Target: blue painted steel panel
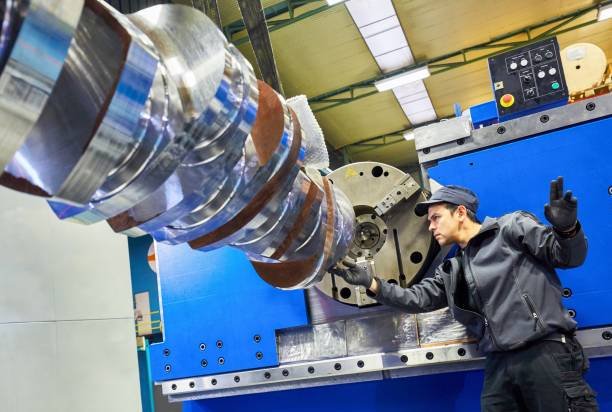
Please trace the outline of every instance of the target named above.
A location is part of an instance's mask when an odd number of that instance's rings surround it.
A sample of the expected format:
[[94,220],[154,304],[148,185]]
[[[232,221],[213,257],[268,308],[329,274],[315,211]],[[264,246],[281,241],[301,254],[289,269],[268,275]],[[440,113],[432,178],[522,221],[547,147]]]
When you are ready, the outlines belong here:
[[[499,121],[502,122],[526,116],[532,114],[548,110],[568,104],[568,100],[566,96],[560,99],[560,100],[546,104],[541,105],[527,110],[506,115],[498,115]],[[496,110],[500,109],[496,105]]]
[[[308,322],[304,291],[282,291],[272,287],[259,278],[242,252],[231,248],[224,248],[209,252],[192,251],[187,244],[173,246],[158,244],[157,251],[164,329],[164,343],[151,345],[151,359],[153,380],[157,381],[251,369],[278,365],[275,335],[275,329],[304,325]],[[221,342],[222,346],[217,348],[217,342]],[[201,351],[200,344],[206,345]],[[257,352],[263,356],[258,359]]]
[[[337,412],[341,411],[364,412],[395,412],[399,411],[422,412],[453,412],[480,411],[479,397],[483,381],[483,371],[462,372],[422,376],[408,378],[331,386],[212,399],[183,403],[183,412],[224,412],[228,411],[271,412],[281,411],[304,412]],[[612,358],[593,359],[587,379],[593,388],[599,393],[598,398],[601,412],[612,412],[612,392],[609,385],[609,372],[612,368]]]
[[612,184],[612,118],[606,118],[491,148],[443,161],[429,170],[430,176],[443,184],[460,184],[471,188],[479,195],[481,202],[480,216],[498,216],[518,209],[527,210],[535,214],[545,223],[543,205],[548,202],[549,182],[558,175],[564,176],[566,189],[573,190],[579,201],[579,217],[589,241],[589,252],[586,262],[579,268],[558,271],[564,286],[571,289],[573,295],[565,300],[566,308],[576,310],[579,327],[591,327],[612,324],[612,280],[610,276],[610,249],[609,240],[612,233],[612,196],[609,191]]

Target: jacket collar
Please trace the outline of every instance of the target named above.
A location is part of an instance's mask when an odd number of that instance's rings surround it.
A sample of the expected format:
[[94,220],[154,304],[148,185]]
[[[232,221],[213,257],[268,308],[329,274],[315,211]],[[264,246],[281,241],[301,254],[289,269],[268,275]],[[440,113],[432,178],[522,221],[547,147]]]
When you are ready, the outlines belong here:
[[480,229],[478,233],[471,239],[467,242],[466,248],[476,239],[488,236],[494,231],[498,230],[499,226],[498,219],[494,218],[486,217],[482,224]]
[[480,229],[479,233],[475,236],[478,236],[482,233],[492,230],[498,229],[499,227],[498,219],[496,218],[486,217],[483,222]]

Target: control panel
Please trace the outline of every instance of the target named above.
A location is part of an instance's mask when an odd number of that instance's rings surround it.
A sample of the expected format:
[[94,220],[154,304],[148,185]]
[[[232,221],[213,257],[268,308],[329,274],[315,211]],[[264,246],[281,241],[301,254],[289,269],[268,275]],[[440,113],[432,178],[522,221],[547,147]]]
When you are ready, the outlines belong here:
[[558,43],[556,38],[549,38],[502,54],[489,58],[489,67],[499,119],[502,121],[567,103],[568,93],[563,74]]

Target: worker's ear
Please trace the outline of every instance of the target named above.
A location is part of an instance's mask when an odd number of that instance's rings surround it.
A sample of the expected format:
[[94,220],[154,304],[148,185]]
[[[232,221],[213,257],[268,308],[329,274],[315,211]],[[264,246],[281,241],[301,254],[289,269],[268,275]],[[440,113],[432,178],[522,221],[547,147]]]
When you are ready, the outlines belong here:
[[463,205],[459,205],[456,210],[457,215],[460,221],[463,221],[467,216],[467,210],[465,206]]

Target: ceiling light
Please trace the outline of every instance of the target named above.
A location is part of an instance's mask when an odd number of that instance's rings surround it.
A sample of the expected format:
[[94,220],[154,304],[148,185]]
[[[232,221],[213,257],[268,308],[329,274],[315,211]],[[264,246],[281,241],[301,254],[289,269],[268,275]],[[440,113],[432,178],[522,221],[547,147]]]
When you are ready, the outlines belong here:
[[326,0],[328,5],[331,6],[347,1],[345,0]]
[[380,92],[392,89],[396,87],[414,82],[420,80],[424,79],[430,76],[430,72],[427,66],[423,66],[396,75],[376,82],[375,81],[374,85],[377,89]]
[[598,11],[598,15],[597,17],[598,21],[601,21],[612,18],[612,4],[608,4],[600,7]]
[[403,134],[404,139],[408,141],[411,141],[415,139],[415,134],[413,130],[410,130]]

